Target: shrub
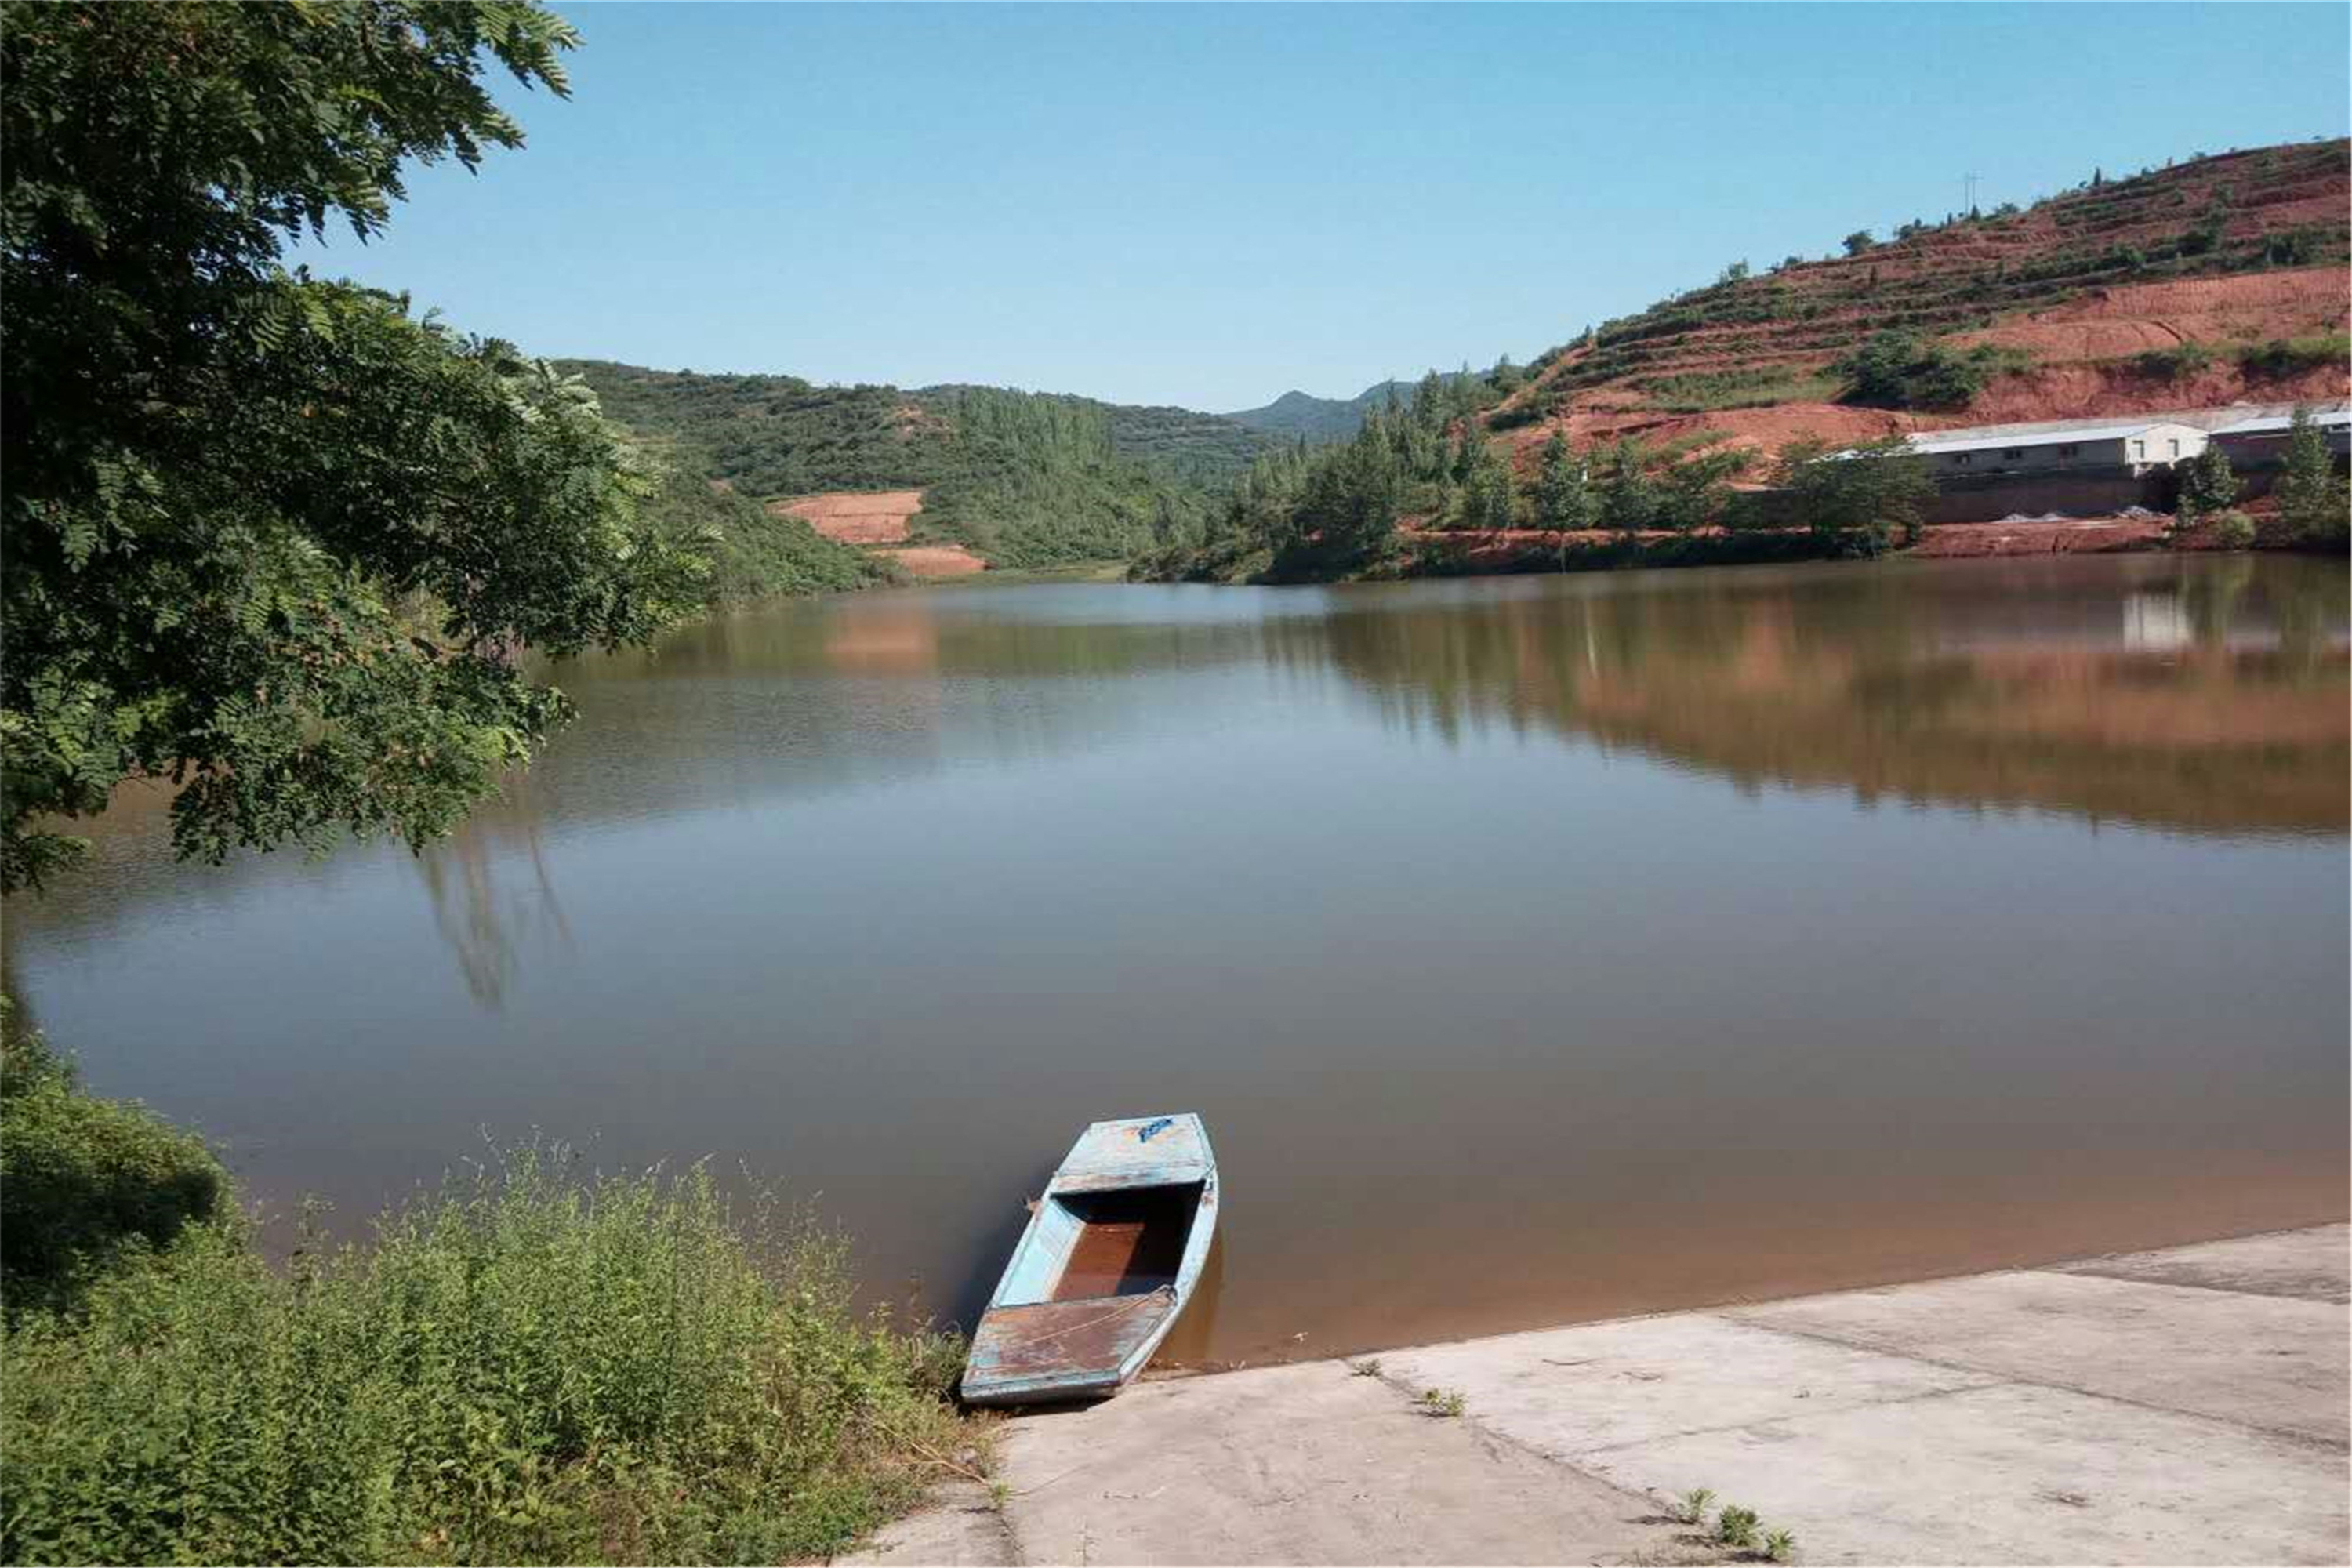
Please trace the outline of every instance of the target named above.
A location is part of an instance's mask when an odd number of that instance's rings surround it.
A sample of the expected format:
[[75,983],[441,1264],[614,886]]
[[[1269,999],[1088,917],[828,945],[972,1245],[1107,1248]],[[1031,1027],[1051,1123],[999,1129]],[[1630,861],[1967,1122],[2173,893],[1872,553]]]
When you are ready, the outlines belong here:
[[2270,233],[2263,237],[2263,256],[2266,262],[2279,266],[2301,266],[2317,260],[2323,250],[2322,236],[2316,227],[2304,226],[2288,231]]
[[1561,400],[1559,395],[1547,390],[1540,390],[1514,405],[1497,407],[1486,416],[1486,424],[1491,433],[1538,423],[1553,414]]
[[2133,357],[2132,366],[2142,374],[2170,380],[2185,379],[2210,368],[2215,356],[2210,346],[2189,338],[2169,347],[2147,351]]
[[2326,365],[2342,365],[2352,353],[2352,337],[2338,332],[2290,339],[2273,339],[2260,344],[2241,348],[2236,355],[2250,375],[2276,378]]
[[37,1033],[16,1028],[11,1002],[0,996],[0,1295],[10,1316],[38,1308],[69,1309],[90,1279],[126,1258],[170,1247],[187,1226],[218,1217],[226,1206],[226,1173],[199,1139],[173,1128],[136,1103],[89,1097],[80,1091],[73,1071]]
[[1716,1538],[1720,1544],[1738,1550],[1751,1550],[1757,1544],[1759,1518],[1755,1510],[1727,1504],[1717,1514]]
[[1842,402],[1892,408],[1956,408],[1967,406],[1993,374],[2019,367],[2022,360],[2016,353],[1984,344],[1961,353],[1903,331],[1891,330],[1879,332],[1829,368],[1846,383]]
[[[954,1344],[854,1313],[839,1240],[802,1225],[739,1230],[703,1172],[573,1182],[551,1151],[526,1150],[468,1184],[453,1185],[381,1223],[373,1247],[301,1255],[289,1275],[270,1270],[223,1224],[192,1226],[175,1248],[91,1284],[80,1316],[33,1313],[7,1330],[0,1556],[19,1562],[741,1562],[821,1555],[881,1521],[917,1492],[916,1453],[955,1442],[941,1396],[955,1371]],[[753,1262],[762,1235],[777,1245],[771,1269]]]
[[2251,517],[2243,511],[2232,509],[2221,511],[2213,520],[2214,539],[2225,548],[2242,549],[2252,547],[2257,539],[2257,530]]
[[2238,494],[2238,482],[2225,453],[2218,447],[2210,446],[2186,464],[2176,508],[2177,525],[2185,529],[2198,527],[2204,519],[2226,509]]

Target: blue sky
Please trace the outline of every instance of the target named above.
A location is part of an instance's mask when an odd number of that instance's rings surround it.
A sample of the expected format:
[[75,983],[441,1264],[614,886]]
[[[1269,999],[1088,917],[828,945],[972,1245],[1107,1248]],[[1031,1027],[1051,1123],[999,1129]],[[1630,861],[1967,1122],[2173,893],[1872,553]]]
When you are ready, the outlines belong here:
[[978,381],[1223,410],[1264,403],[1289,387],[1344,397],[1385,376],[1539,350],[1743,259],[1824,253],[1846,232],[1955,210],[1972,170],[1985,206],[2202,152],[2346,133],[2352,9],[2340,5],[1427,6],[561,5],[586,40],[571,60],[574,97],[507,93],[530,140],[469,175],[451,166],[419,171],[387,237],[299,252],[314,268],[407,290],[468,330],[512,338],[533,351],[704,370],[786,371],[819,381]]

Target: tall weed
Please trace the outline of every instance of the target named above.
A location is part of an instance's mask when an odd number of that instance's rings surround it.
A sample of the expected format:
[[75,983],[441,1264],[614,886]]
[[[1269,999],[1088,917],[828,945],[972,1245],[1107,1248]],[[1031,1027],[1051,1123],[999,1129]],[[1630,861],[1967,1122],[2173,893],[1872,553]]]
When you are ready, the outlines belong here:
[[883,1521],[919,1495],[925,1465],[964,1440],[943,1397],[957,1370],[957,1345],[856,1311],[841,1238],[761,1205],[738,1223],[705,1172],[575,1180],[559,1151],[530,1148],[387,1217],[371,1247],[307,1252],[285,1273],[265,1267],[226,1224],[194,1226],[175,1247],[92,1285],[79,1313],[30,1313],[7,1331],[0,1555],[11,1562],[737,1562],[824,1554]]

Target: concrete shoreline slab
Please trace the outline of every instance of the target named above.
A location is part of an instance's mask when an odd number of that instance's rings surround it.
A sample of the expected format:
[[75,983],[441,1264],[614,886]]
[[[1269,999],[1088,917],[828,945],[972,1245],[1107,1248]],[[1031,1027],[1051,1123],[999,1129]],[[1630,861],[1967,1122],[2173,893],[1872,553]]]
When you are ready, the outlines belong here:
[[1463,1422],[1422,1413],[1383,1382],[1326,1362],[1141,1384],[1075,1419],[1015,1420],[1004,1440],[1003,1469],[1015,1490],[1013,1531],[1028,1562],[1111,1563],[1475,1563],[1518,1561],[1538,1542],[1549,1562],[1590,1562],[1672,1542],[1671,1527],[1643,1521],[1654,1509],[1605,1481],[1553,1465]]
[[1627,1486],[1678,1489],[1706,1483],[1798,1534],[1801,1561],[1817,1563],[2329,1563],[2345,1562],[2347,1464],[2342,1454],[2033,1384],[2006,1384],[1958,1392],[1928,1404],[1883,1405],[1742,1428],[1720,1429],[1588,1457],[1584,1467]]
[[2352,1255],[2352,1224],[2260,1235],[2152,1251],[2106,1256],[2064,1266],[2056,1271],[2255,1294],[2270,1294],[2339,1303],[2352,1302],[2352,1270],[2346,1263]]
[[[1381,1353],[1376,1377],[1334,1361],[1144,1384],[1101,1405],[1023,1416],[1005,1428],[998,1473],[1010,1492],[1001,1518],[902,1521],[856,1561],[1117,1563],[1450,1562],[1689,1563],[1729,1559],[1663,1513],[1663,1500],[1702,1487],[1796,1534],[1798,1563],[2231,1563],[2352,1562],[2351,1227],[2336,1225],[2032,1269],[1570,1327]],[[1430,1415],[1414,1399],[1433,1386],[1462,1394],[1460,1417]]]
[[1412,1390],[1433,1386],[1460,1390],[1478,1420],[1548,1458],[1561,1458],[1706,1431],[1987,1385],[1991,1376],[1800,1340],[1711,1315],[1690,1314],[1533,1331],[1382,1355],[1383,1373]]
[[1837,1343],[2170,1410],[2233,1421],[2262,1430],[2346,1446],[2347,1312],[2336,1303],[2067,1273],[2021,1271],[1795,1300],[1727,1313],[1736,1321],[1778,1331],[1814,1335]]

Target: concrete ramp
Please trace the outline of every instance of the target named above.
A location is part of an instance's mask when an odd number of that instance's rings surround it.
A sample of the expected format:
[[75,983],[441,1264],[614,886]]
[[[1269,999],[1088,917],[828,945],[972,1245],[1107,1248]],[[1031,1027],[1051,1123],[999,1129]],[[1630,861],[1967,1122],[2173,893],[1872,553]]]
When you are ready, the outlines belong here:
[[1561,1563],[1676,1564],[1744,1560],[1669,1517],[1664,1501],[1702,1487],[1796,1534],[1798,1563],[2343,1563],[2352,1560],[2351,1373],[2352,1228],[2336,1225],[2076,1263],[1385,1352],[1373,1363],[1319,1362],[1139,1384],[1099,1407],[1024,1416],[1003,1428],[1000,1510],[969,1499],[892,1528],[861,1561],[1130,1563]]

